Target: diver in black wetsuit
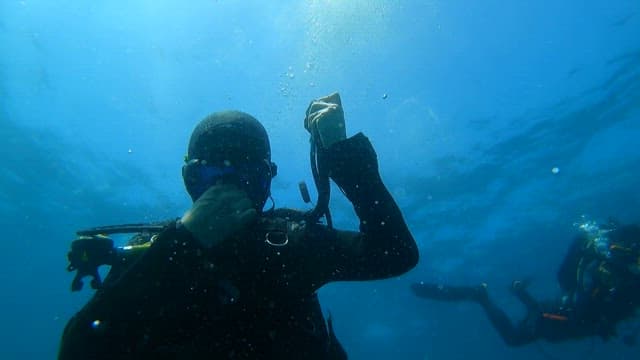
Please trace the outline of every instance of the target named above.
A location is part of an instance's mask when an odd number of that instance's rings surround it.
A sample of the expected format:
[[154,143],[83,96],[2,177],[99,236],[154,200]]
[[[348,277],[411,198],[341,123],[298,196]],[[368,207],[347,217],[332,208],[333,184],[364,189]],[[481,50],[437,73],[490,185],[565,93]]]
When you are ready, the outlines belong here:
[[[473,287],[455,286],[448,286],[424,282],[412,284],[411,288],[414,294],[422,298],[446,301],[474,301],[482,306],[493,326],[509,346],[521,346],[542,339],[552,342],[559,342],[593,336],[600,336],[605,341],[617,335],[616,326],[620,321],[633,317],[640,308],[640,226],[634,225],[599,227],[592,222],[581,225],[582,234],[573,242],[558,271],[558,280],[563,293],[557,300],[538,302],[528,293],[524,282],[514,281],[511,289],[513,293],[526,307],[527,313],[523,319],[514,325],[502,309],[498,308],[489,298],[485,284]],[[631,343],[635,334],[625,337],[625,343]]]
[[270,194],[271,179],[275,174],[267,134],[260,123],[248,114],[230,111],[213,114],[203,120],[193,132],[183,170],[185,185],[194,202],[192,208],[178,221],[171,221],[145,250],[131,260],[116,260],[103,284],[90,301],[67,323],[60,346],[58,359],[346,359],[346,355],[322,313],[316,291],[331,281],[383,279],[399,275],[414,267],[418,260],[417,247],[399,209],[380,178],[376,155],[370,141],[361,133],[347,139],[340,96],[336,93],[312,102],[307,111],[305,126],[317,143],[329,175],[351,201],[360,220],[360,232],[335,230],[304,213],[286,209],[262,210]]

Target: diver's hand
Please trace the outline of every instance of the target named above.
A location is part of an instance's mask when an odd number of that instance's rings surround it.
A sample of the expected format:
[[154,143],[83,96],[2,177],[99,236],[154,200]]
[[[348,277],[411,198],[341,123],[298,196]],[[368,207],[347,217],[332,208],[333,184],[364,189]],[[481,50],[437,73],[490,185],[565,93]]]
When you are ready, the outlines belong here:
[[233,185],[223,184],[225,185],[215,185],[208,189],[192,206],[190,210],[186,212],[181,221],[187,230],[206,248],[210,248],[223,241],[231,235],[241,230],[254,221],[257,216],[257,212],[247,194]]
[[312,101],[306,111],[306,115],[304,123],[305,128],[309,131],[313,138],[317,140],[324,149],[328,148],[335,143],[340,141],[346,139],[346,132],[344,114],[339,93],[335,92],[327,96]]

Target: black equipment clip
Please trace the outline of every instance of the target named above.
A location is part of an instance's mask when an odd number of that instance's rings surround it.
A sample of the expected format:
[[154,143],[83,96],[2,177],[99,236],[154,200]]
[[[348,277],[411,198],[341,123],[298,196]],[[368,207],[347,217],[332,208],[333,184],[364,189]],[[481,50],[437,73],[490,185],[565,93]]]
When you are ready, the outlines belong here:
[[71,286],[71,291],[78,291],[82,289],[83,285],[82,279],[86,276],[92,277],[90,284],[93,289],[99,289],[102,285],[102,281],[98,272],[98,268],[103,265],[112,265],[117,261],[119,253],[125,249],[121,248],[115,248],[113,240],[107,235],[116,234],[139,233],[158,233],[165,227],[161,225],[136,224],[123,224],[125,225],[105,226],[77,231],[78,238],[72,242],[71,248],[67,256],[69,263],[66,269],[70,272],[77,271]]
[[78,239],[72,242],[70,251],[67,256],[69,263],[67,270],[71,272],[77,271],[71,286],[71,291],[78,291],[82,289],[83,285],[82,279],[86,276],[92,277],[91,286],[94,290],[101,287],[102,283],[100,276],[98,272],[98,267],[102,265],[112,265],[116,252],[112,240],[106,236],[97,234],[90,236],[82,236]]

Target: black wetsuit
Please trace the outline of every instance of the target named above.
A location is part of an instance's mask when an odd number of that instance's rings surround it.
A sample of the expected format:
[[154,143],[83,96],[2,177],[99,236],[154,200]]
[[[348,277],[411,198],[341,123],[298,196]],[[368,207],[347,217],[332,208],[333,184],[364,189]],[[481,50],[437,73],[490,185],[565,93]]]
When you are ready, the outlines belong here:
[[146,252],[128,266],[113,266],[103,286],[83,309],[72,318],[65,329],[59,352],[60,359],[346,359],[346,354],[325,322],[316,293],[319,288],[332,281],[381,279],[399,275],[414,267],[418,259],[417,247],[396,204],[380,179],[375,152],[365,135],[360,134],[331,146],[328,153],[331,176],[353,204],[360,221],[360,232],[331,230],[321,224],[304,223],[298,213],[286,210],[267,212],[251,227],[239,233],[214,250],[206,250],[177,222],[163,231]]
[[[559,342],[591,336],[598,336],[606,340],[616,335],[616,325],[622,320],[632,317],[640,305],[640,276],[632,273],[625,267],[631,262],[640,261],[637,254],[626,259],[613,255],[609,258],[602,258],[596,255],[591,247],[587,246],[588,239],[583,236],[577,238],[571,246],[558,272],[558,279],[565,295],[557,300],[540,302],[534,299],[526,290],[526,286],[517,286],[512,289],[513,293],[526,307],[527,315],[515,325],[505,313],[491,301],[484,287],[459,287],[428,283],[412,284],[412,290],[418,297],[446,301],[474,301],[482,306],[492,324],[509,346],[520,346],[542,339],[552,342]],[[640,228],[633,226],[626,226],[611,232],[612,243],[640,243]],[[628,246],[624,249],[629,250],[633,246]]]

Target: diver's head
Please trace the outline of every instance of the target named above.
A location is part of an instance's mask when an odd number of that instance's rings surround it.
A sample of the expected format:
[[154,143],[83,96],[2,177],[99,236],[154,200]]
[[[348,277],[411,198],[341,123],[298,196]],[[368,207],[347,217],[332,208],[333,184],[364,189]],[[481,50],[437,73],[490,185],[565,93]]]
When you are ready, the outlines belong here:
[[271,180],[276,174],[277,167],[271,161],[271,155],[269,139],[265,129],[255,118],[248,114],[237,111],[224,111],[211,114],[203,119],[196,127],[191,136],[188,148],[188,152],[182,171],[183,179],[187,190],[194,202],[209,188],[214,184],[230,183],[236,185],[247,193],[257,210],[261,211],[270,193]]

